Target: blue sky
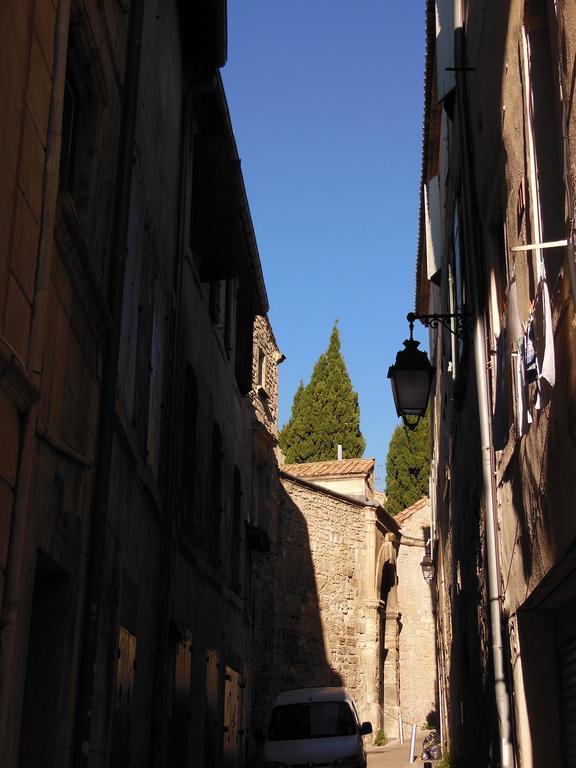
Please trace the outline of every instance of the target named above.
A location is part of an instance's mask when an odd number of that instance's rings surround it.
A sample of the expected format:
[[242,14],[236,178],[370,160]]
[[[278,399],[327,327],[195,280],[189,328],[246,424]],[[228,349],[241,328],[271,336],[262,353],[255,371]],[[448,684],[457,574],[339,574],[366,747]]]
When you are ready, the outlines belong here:
[[382,480],[389,441],[397,420],[386,374],[409,331],[405,315],[413,309],[421,150],[424,52],[424,1],[337,0],[228,0],[228,60],[223,76],[270,301],[270,318],[279,346],[287,358],[280,368],[280,425],[289,418],[293,396],[300,380],[308,381],[317,358],[327,348],[332,325],[338,318],[344,357],[360,402],[361,428],[367,443],[365,456],[375,458],[382,467]]

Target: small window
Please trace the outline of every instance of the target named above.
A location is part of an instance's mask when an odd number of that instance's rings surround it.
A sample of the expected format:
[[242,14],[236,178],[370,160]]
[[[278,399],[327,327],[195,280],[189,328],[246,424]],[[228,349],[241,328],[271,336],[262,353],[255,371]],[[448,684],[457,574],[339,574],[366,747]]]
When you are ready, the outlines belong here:
[[198,413],[198,390],[196,378],[192,367],[188,365],[185,372],[185,384],[183,414],[183,444],[182,480],[184,515],[184,527],[191,531],[194,527],[195,495],[195,487],[197,475],[197,435]]
[[220,566],[220,533],[222,514],[222,499],[223,491],[222,487],[223,457],[222,439],[220,429],[218,425],[214,424],[213,429],[211,471],[211,493],[210,518],[208,527],[209,531],[209,556],[214,565]]
[[258,349],[257,384],[260,387],[265,388],[266,380],[266,357],[265,353],[262,349]]
[[164,348],[166,328],[166,315],[163,290],[160,281],[156,278],[154,288],[153,320],[149,367],[150,375],[148,406],[147,443],[147,465],[151,466],[157,480],[160,458],[160,445],[162,421],[162,407],[164,364]]
[[230,559],[232,582],[232,587],[235,591],[239,591],[240,587],[241,548],[242,514],[242,486],[240,472],[236,466],[233,473],[233,485],[232,514],[230,536]]
[[235,334],[236,290],[236,281],[233,277],[225,281],[225,300],[224,323],[224,342],[227,355],[230,356],[233,348],[233,341]]
[[237,293],[235,328],[235,372],[237,384],[242,395],[248,394],[254,386],[253,375],[254,350],[253,345],[254,312],[248,291],[241,284]]
[[75,160],[77,145],[78,117],[78,95],[73,85],[69,72],[67,72],[64,89],[63,115],[62,120],[62,137],[59,176],[60,189],[71,192],[73,187],[73,183],[75,167]]
[[[464,256],[462,250],[463,237],[459,206],[459,202],[457,200],[454,212],[453,233],[449,267],[448,272],[450,314],[461,315],[465,312],[466,298],[466,290],[464,264]],[[451,348],[452,372],[453,379],[457,378],[459,365],[465,350],[465,341],[462,335],[466,332],[465,323],[458,323],[458,318],[454,317],[452,321]]]
[[222,325],[225,303],[225,283],[222,281],[214,281],[210,283],[209,306],[210,315],[213,321],[217,325]]
[[267,528],[268,516],[268,501],[270,494],[270,482],[267,464],[263,462],[259,462],[256,468],[254,510],[253,524],[263,528]]

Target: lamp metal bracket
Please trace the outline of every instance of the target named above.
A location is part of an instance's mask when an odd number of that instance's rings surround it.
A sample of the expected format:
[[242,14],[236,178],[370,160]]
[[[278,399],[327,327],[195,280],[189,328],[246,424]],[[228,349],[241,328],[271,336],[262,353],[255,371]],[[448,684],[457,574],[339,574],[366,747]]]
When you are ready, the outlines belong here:
[[[410,338],[412,341],[413,335],[414,322],[418,320],[426,327],[436,329],[441,325],[451,333],[457,336],[458,339],[463,340],[469,324],[470,314],[465,312],[445,314],[419,314],[411,312],[406,315],[410,328]],[[452,320],[456,321],[453,328]]]

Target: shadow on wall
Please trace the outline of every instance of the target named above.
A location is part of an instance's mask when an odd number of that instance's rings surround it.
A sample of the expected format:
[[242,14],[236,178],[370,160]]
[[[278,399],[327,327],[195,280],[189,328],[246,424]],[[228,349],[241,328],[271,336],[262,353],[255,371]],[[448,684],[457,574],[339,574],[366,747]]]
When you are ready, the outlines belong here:
[[262,638],[260,647],[256,649],[254,670],[255,720],[254,727],[265,727],[273,699],[283,690],[302,687],[342,685],[342,679],[327,660],[314,566],[312,558],[307,523],[301,513],[277,479],[277,519],[270,530],[271,549],[268,555],[258,555],[255,572],[258,585],[255,591],[255,636]]
[[454,525],[453,544],[455,553],[459,553],[452,574],[452,639],[450,651],[450,699],[452,703],[451,724],[452,744],[456,753],[472,768],[481,768],[491,763],[497,753],[498,735],[493,699],[494,693],[490,652],[489,624],[483,619],[487,615],[485,583],[478,577],[482,572],[478,565],[481,550],[478,535],[481,500],[481,489],[478,479],[471,476],[456,476],[453,483],[454,507],[458,508],[458,502],[466,497],[468,504],[468,518],[465,524],[462,520]]

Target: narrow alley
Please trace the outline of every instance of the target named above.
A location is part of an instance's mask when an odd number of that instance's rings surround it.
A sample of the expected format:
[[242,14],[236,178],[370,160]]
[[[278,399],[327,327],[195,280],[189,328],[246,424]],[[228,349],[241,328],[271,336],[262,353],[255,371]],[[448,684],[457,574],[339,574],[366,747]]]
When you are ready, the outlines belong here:
[[422,0],[406,3],[291,0],[0,0],[0,768],[405,768],[410,764],[410,736],[401,746],[395,736],[414,730],[416,767],[427,736],[436,768],[569,768],[576,765],[576,161],[576,3],[572,0]]

